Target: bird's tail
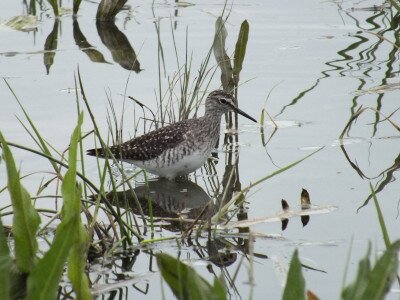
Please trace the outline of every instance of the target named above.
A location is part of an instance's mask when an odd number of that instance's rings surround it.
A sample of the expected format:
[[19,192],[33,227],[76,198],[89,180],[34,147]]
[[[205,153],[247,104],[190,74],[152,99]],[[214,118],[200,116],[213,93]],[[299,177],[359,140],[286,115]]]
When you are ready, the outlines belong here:
[[90,149],[86,151],[86,154],[91,156],[95,156],[99,157],[104,158],[104,149],[100,148],[93,148],[95,149]]

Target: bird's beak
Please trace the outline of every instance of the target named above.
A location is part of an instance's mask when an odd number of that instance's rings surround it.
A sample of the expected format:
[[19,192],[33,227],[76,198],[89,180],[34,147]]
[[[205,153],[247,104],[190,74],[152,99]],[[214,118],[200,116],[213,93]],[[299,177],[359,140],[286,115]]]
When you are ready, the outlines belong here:
[[237,107],[232,105],[232,110],[237,113],[242,115],[243,116],[251,120],[256,123],[257,123],[257,120],[256,120],[252,117],[243,111],[241,110]]

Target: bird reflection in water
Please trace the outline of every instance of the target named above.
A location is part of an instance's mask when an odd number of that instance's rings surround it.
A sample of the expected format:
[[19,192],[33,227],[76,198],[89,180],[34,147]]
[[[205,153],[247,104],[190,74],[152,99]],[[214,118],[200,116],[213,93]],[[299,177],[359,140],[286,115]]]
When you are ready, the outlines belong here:
[[[138,186],[133,189],[134,193],[130,190],[114,192],[109,192],[106,197],[112,205],[131,210],[134,214],[140,214],[134,198],[135,194],[141,206],[144,215],[150,215],[149,198],[151,201],[153,218],[162,220],[159,224],[160,227],[171,232],[186,232],[193,223],[184,220],[194,220],[196,219],[206,221],[217,212],[220,204],[215,204],[205,190],[197,184],[189,180],[183,181],[172,181],[160,178]],[[189,237],[183,242],[188,246],[192,248],[200,258],[209,261],[218,267],[228,266],[234,263],[237,259],[237,253],[231,250],[237,248],[224,239],[212,237],[209,232],[206,245],[201,245],[199,239],[194,241]]]
[[[121,208],[129,209],[136,214],[140,214],[139,209],[136,204],[135,194],[140,204],[144,215],[150,216],[149,198],[151,200],[153,217],[159,219],[195,219],[205,209],[211,212],[214,205],[209,196],[200,186],[193,182],[189,181],[184,181],[178,182],[160,178],[138,186],[133,189],[133,192],[130,190],[116,192],[111,192],[107,194],[107,198],[112,205],[117,205]],[[172,221],[170,225],[161,225],[161,227],[173,232],[184,230],[189,223],[185,222]]]

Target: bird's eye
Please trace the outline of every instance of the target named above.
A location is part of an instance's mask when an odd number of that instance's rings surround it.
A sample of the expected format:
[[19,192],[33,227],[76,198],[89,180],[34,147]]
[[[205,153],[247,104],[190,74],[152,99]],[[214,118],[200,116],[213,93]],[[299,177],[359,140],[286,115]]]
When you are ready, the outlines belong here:
[[224,98],[222,98],[218,101],[222,104],[226,104],[227,102],[228,101]]

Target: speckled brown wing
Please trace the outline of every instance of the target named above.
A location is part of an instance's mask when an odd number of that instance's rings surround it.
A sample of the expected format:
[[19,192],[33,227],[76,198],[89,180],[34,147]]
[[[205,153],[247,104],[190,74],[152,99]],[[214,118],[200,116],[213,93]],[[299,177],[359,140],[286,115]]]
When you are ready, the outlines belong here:
[[[127,159],[131,160],[144,161],[152,159],[158,156],[167,149],[175,147],[185,139],[185,135],[195,123],[193,118],[191,121],[185,120],[160,128],[126,142],[120,145],[109,147],[116,159]],[[88,155],[103,157],[105,156],[104,149],[100,148],[87,150]]]

